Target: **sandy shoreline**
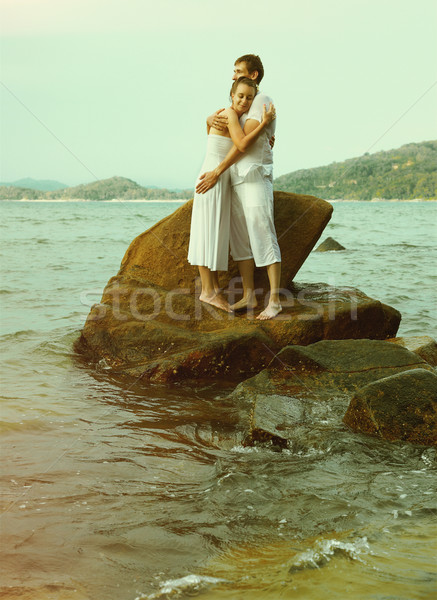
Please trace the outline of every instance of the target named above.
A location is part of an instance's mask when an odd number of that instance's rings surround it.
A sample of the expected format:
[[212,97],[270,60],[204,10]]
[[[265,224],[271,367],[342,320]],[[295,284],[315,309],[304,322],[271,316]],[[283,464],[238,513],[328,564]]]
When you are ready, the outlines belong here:
[[48,202],[52,203],[69,202],[79,202],[102,203],[124,202],[135,203],[179,203],[188,201],[188,199],[128,199],[118,198],[107,200],[95,200],[76,198],[39,198],[29,199],[23,198],[21,199],[5,199],[2,201],[15,202]]
[[[48,202],[52,203],[71,202],[109,203],[123,202],[130,203],[181,203],[186,202],[190,199],[130,199],[116,198],[108,200],[96,200],[77,198],[34,198],[32,199],[23,198],[19,199],[2,199],[0,201],[15,202]],[[330,203],[345,202],[437,202],[437,199],[422,199],[418,198],[410,199],[394,199],[374,198],[370,200],[340,199],[325,200]]]

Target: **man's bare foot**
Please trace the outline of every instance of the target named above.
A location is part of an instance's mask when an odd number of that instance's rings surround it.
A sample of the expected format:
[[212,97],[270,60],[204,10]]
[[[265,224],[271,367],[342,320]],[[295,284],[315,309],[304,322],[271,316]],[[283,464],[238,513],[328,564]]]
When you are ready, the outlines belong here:
[[272,319],[278,315],[282,310],[282,306],[279,304],[273,303],[269,303],[265,310],[259,314],[256,318],[259,320],[267,320]]
[[252,295],[246,298],[244,297],[239,301],[230,307],[233,311],[252,310],[256,308],[258,303],[257,302],[255,295]]
[[216,307],[227,312],[231,313],[233,311],[229,304],[222,295],[214,292],[213,294],[209,295],[203,293],[199,295],[199,300],[206,303]]

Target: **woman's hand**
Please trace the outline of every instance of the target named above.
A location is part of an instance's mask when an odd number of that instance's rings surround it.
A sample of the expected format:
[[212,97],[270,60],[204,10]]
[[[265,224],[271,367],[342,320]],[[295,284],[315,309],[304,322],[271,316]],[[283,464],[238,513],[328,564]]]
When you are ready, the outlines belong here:
[[199,194],[203,194],[213,187],[214,187],[218,180],[219,176],[215,170],[213,171],[207,172],[201,175],[200,175],[198,183],[195,190]]
[[266,106],[264,103],[263,108],[263,112],[262,119],[268,123],[272,122],[276,117],[276,111],[274,106],[273,103],[270,103],[269,108],[267,111]]

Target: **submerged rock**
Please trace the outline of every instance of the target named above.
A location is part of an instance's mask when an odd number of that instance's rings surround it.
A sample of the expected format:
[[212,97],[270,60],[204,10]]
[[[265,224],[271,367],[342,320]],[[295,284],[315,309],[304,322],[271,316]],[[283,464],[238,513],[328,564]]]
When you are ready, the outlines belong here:
[[429,370],[418,368],[393,375],[371,383],[358,390],[353,397],[344,418],[344,423],[356,431],[380,437],[392,441],[402,440],[424,445],[437,445],[437,375]]
[[337,251],[338,251],[344,250],[347,249],[334,239],[331,237],[329,237],[321,243],[314,251],[316,252]]
[[[267,368],[238,386],[231,396],[242,408],[242,421],[240,433],[241,444],[249,445],[270,440],[275,446],[284,447],[290,444],[302,446],[310,442],[318,423],[325,427],[340,427],[345,413],[355,394],[376,382],[394,379],[393,375],[422,371],[435,377],[432,367],[417,355],[400,346],[385,341],[365,340],[326,340],[306,346],[287,346],[280,351]],[[420,443],[427,444],[430,437],[422,436]],[[361,407],[357,406],[355,413],[359,419]],[[425,422],[430,422],[427,416],[422,415]],[[421,411],[419,402],[416,407]]]

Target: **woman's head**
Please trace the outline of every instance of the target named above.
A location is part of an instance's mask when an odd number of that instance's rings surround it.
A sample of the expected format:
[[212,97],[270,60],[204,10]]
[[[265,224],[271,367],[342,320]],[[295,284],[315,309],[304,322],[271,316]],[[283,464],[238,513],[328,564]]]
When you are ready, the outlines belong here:
[[233,84],[231,88],[230,93],[233,108],[237,113],[242,114],[248,111],[257,92],[257,86],[255,81],[246,77],[239,77]]

